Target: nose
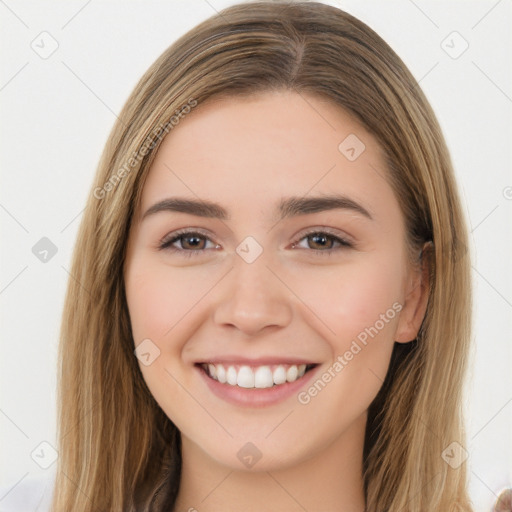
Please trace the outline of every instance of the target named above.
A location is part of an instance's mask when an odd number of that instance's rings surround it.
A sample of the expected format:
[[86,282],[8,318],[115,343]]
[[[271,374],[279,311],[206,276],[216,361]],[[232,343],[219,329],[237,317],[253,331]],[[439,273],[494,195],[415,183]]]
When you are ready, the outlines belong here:
[[255,261],[249,263],[235,253],[233,268],[225,277],[219,290],[218,301],[214,315],[215,325],[234,327],[248,335],[256,335],[266,329],[270,330],[279,327],[284,327],[290,323],[292,316],[292,300],[293,294],[283,281],[274,265],[270,265],[264,253]]

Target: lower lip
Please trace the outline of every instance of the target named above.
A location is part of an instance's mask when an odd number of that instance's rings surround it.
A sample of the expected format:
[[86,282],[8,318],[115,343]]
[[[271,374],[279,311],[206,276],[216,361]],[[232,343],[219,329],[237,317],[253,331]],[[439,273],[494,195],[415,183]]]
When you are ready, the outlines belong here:
[[215,379],[211,378],[201,366],[197,365],[195,367],[213,394],[222,399],[230,403],[238,406],[257,407],[263,407],[273,405],[283,401],[294,395],[297,395],[301,388],[310,381],[320,366],[319,364],[307,372],[300,378],[293,382],[277,385],[267,388],[244,388],[221,383]]

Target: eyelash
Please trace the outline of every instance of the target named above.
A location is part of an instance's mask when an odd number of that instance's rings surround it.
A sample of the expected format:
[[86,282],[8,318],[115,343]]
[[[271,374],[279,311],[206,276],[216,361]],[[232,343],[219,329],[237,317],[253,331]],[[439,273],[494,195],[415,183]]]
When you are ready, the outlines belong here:
[[[197,235],[211,241],[208,236],[198,231],[193,231],[185,229],[176,232],[172,234],[172,238],[165,237],[159,244],[159,250],[166,250],[174,253],[179,252],[186,257],[197,256],[201,253],[204,253],[206,249],[195,249],[189,250],[170,247],[184,235]],[[313,230],[304,234],[292,244],[294,246],[302,240],[313,235],[327,235],[327,237],[332,239],[340,244],[340,247],[329,249],[308,249],[320,256],[331,256],[333,252],[354,247],[352,243],[345,239],[327,231],[325,230]]]

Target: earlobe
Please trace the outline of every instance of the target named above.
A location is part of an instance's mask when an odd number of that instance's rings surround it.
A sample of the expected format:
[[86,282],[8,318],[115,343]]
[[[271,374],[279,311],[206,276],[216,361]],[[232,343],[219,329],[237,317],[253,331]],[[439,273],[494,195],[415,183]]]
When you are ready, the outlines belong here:
[[424,244],[420,256],[420,269],[414,271],[409,281],[408,287],[404,301],[404,305],[399,318],[397,330],[395,334],[395,341],[399,343],[407,343],[416,339],[418,333],[426,313],[430,288],[430,269],[433,262],[433,243],[430,241]]

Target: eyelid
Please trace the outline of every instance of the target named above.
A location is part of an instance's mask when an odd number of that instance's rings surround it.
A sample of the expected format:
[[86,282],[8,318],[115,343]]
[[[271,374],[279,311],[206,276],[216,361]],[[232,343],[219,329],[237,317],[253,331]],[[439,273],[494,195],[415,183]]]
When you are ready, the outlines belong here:
[[187,227],[175,231],[164,236],[158,243],[157,247],[162,250],[174,250],[178,252],[186,253],[192,253],[205,252],[205,250],[192,250],[176,249],[170,246],[164,247],[167,244],[173,243],[183,235],[191,235],[196,234],[200,235],[206,239],[210,241],[216,245],[211,238],[210,234],[206,231],[201,228]]
[[353,238],[344,232],[331,228],[327,226],[316,226],[308,228],[298,233],[294,238],[294,242],[291,242],[294,244],[298,242],[303,238],[307,236],[312,235],[316,233],[320,233],[327,234],[333,237],[343,241],[351,246],[355,246],[355,242]]

